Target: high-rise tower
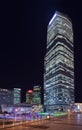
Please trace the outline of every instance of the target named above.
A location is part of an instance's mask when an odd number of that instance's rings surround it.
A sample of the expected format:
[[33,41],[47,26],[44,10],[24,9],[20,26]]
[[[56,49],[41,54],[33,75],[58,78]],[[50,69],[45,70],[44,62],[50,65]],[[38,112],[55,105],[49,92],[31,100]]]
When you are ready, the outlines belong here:
[[28,90],[26,93],[26,103],[29,104],[33,104],[33,91],[32,90]]
[[39,86],[34,86],[33,91],[34,96],[33,97],[33,103],[36,104],[41,104],[41,87]]
[[74,103],[74,53],[73,36],[73,32],[71,20],[65,15],[59,12],[56,12],[52,18],[48,25],[47,32],[47,43],[46,54],[44,58],[44,106],[45,106],[47,110],[52,110],[56,109],[61,106],[65,107],[72,103]]
[[22,103],[21,102],[21,89],[19,88],[14,88],[13,93],[14,93],[13,96],[14,100],[14,104]]

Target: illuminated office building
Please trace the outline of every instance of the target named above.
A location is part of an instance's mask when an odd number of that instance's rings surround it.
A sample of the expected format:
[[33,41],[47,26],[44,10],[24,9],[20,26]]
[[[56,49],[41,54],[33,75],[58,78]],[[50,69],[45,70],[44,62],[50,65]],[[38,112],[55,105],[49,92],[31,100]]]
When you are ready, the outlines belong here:
[[73,32],[71,20],[65,15],[59,12],[56,12],[51,20],[48,25],[47,32],[47,42],[46,53],[44,59],[44,105],[47,111],[48,110],[54,110],[61,106],[65,107],[72,103],[74,103],[74,53],[73,36]]
[[33,91],[33,103],[36,104],[41,104],[41,87],[39,86],[34,86]]
[[29,104],[33,104],[33,91],[32,90],[28,90],[26,93],[26,103]]
[[22,103],[21,102],[21,89],[19,88],[14,88],[13,93],[14,98],[13,96],[14,99],[14,104]]
[[0,106],[3,105],[13,105],[13,90],[9,89],[6,89],[0,88]]

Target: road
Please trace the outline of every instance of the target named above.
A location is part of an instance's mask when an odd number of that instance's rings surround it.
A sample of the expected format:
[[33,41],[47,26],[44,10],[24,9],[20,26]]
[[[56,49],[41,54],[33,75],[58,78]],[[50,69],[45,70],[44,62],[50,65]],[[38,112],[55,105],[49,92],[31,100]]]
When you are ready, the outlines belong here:
[[72,115],[68,114],[68,116],[60,117],[53,118],[46,120],[44,120],[32,123],[28,123],[18,126],[9,128],[5,128],[5,130],[20,130],[18,129],[23,130],[82,130],[82,114],[70,114]]

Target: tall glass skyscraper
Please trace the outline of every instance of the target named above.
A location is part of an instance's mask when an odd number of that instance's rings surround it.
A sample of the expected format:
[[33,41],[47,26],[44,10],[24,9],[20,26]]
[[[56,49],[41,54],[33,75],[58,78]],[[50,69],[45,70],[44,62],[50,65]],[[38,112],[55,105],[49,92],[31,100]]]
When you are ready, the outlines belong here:
[[0,105],[13,105],[13,89],[8,89],[0,88]]
[[26,103],[29,104],[33,104],[33,91],[32,90],[28,90],[26,93]]
[[21,89],[19,88],[14,88],[13,92],[14,104],[22,103],[21,102]]
[[74,103],[74,53],[73,36],[73,32],[71,20],[65,15],[59,12],[56,12],[52,18],[48,25],[47,32],[47,42],[46,53],[44,59],[44,105],[47,110],[54,110],[58,108],[59,107],[63,106],[63,107],[67,106],[72,103]]
[[41,104],[41,87],[39,86],[34,86],[33,89],[33,96],[34,94],[33,99],[33,103],[36,104]]

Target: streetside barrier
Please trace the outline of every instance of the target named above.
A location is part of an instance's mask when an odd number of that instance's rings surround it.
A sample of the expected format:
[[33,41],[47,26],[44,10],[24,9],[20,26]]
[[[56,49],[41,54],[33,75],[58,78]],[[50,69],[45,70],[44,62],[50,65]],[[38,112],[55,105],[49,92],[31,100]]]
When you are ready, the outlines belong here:
[[[22,118],[18,121],[15,118],[14,120],[8,120],[9,119],[5,120],[4,118],[3,121],[2,125],[0,125],[0,129],[8,128],[8,127],[14,127],[18,125],[28,124],[27,123],[33,123],[33,122],[37,122],[37,121],[43,121],[43,120],[50,119],[50,118],[54,118],[54,117],[60,117],[60,116],[64,116],[67,115],[67,113],[60,113],[59,115],[58,113],[55,113],[54,116],[46,115],[45,116],[41,116],[41,118],[32,118],[32,120],[28,120],[28,119],[23,120]],[[11,124],[9,124],[9,122],[11,122]],[[8,122],[8,121],[10,121]],[[8,124],[7,124],[8,123]]]

